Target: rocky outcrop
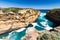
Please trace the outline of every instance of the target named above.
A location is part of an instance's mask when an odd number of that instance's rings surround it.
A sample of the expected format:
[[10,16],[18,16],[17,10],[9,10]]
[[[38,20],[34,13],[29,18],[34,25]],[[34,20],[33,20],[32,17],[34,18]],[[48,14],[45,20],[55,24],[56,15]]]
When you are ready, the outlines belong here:
[[[45,31],[47,30],[40,32],[39,37],[38,35],[37,40],[60,40],[60,33],[55,31],[53,31],[49,32],[51,31]],[[41,34],[42,34],[42,35],[41,36]]]
[[58,27],[54,28],[54,30],[60,33],[60,26],[56,26]]
[[60,29],[58,28],[54,29],[56,30],[49,31],[45,30],[39,31],[38,32],[35,28],[31,27],[32,28],[28,28],[26,32],[26,35],[24,37],[23,36],[21,40],[60,40],[60,32],[57,30],[55,29]]
[[37,40],[37,38],[39,35],[35,28],[31,27],[27,29],[26,34],[21,40]]
[[26,9],[20,9],[14,8],[16,9],[11,9],[7,8],[9,9],[3,9],[5,10],[1,9],[3,13],[4,14],[0,14],[0,34],[13,30],[25,27],[29,25],[29,24],[33,22],[38,18],[39,14],[40,13],[36,10],[28,8]]
[[60,24],[60,9],[55,9],[48,11],[46,15],[46,18],[53,22],[57,24]]

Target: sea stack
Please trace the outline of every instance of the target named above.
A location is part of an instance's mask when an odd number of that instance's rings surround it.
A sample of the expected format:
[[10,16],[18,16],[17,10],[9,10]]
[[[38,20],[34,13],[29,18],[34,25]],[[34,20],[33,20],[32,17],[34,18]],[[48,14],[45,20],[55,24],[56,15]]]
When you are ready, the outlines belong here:
[[60,9],[54,9],[49,11],[48,11],[46,15],[46,18],[55,23],[60,25]]
[[28,25],[36,20],[40,14],[40,12],[31,8],[1,8],[0,11],[1,9],[0,14],[0,34],[5,33],[9,31],[12,31],[13,30],[22,28],[28,26]]

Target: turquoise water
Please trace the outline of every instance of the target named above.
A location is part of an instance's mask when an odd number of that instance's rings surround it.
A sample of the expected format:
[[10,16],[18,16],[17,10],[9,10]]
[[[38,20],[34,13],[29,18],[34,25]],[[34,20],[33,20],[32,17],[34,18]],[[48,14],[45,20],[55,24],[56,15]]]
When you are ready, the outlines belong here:
[[[21,40],[21,39],[26,33],[26,29],[30,27],[35,26],[31,24],[24,30],[20,32],[13,31],[11,32],[0,35],[0,39],[2,40],[3,37],[7,37],[7,39],[9,35],[9,39],[10,40]],[[34,27],[39,31],[44,30],[45,26],[41,25],[41,21],[42,22],[48,23],[46,24],[49,25],[51,28],[53,24],[54,23],[50,21],[45,18],[46,12],[44,11],[42,12],[41,10],[41,13],[37,20],[34,22],[38,24]],[[47,20],[47,21],[46,22],[46,20]],[[11,34],[9,34],[9,33],[10,33]]]

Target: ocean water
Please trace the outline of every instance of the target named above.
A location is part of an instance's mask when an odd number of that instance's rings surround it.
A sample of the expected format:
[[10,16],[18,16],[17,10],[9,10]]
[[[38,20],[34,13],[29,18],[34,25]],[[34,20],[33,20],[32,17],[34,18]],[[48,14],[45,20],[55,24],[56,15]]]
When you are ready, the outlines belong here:
[[32,22],[29,26],[28,24],[28,27],[17,30],[10,32],[0,35],[0,40],[3,40],[1,39],[6,37],[10,40],[21,40],[21,39],[26,33],[27,28],[32,27],[33,27],[37,30],[39,31],[44,30],[49,30],[53,28],[53,26],[51,25],[55,24],[47,19],[46,18],[45,16],[47,11],[49,10],[44,10],[42,11],[41,12],[41,13],[37,20],[33,23]]

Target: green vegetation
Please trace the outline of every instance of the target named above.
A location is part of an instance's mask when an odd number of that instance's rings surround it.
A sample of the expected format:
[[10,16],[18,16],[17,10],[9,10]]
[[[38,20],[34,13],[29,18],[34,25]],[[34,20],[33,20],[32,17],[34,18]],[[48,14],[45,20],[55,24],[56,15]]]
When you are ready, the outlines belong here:
[[46,32],[41,36],[38,37],[37,40],[60,40],[60,33],[54,31],[50,32],[46,31],[48,32]]
[[[7,13],[12,12],[16,14],[17,14],[19,10],[28,9],[30,9],[35,10],[31,8],[19,8],[11,7],[9,8],[0,8],[0,11],[1,9],[3,13]],[[32,13],[29,11],[25,12],[28,13]]]
[[12,12],[17,13],[18,13],[18,10],[22,10],[24,8],[16,8],[12,7],[10,8],[0,8],[0,10],[1,10],[5,13],[12,11]]

